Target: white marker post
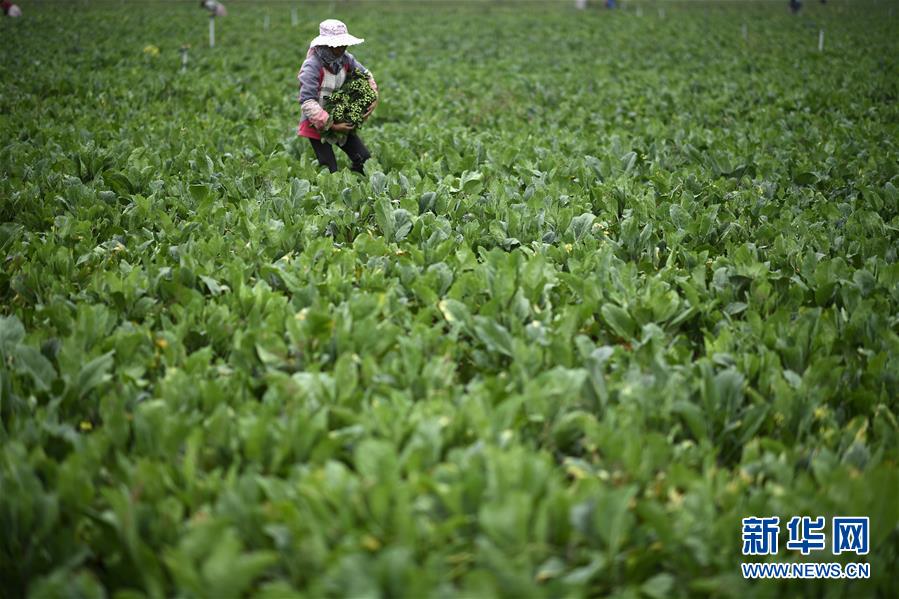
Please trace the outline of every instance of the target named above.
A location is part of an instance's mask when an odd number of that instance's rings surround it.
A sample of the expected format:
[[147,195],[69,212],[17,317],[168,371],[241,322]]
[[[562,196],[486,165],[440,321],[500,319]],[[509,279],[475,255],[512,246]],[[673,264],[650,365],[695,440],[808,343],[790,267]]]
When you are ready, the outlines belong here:
[[268,32],[269,31],[270,23],[270,17],[268,13],[264,14],[263,27],[264,31]]
[[188,62],[188,47],[180,47],[181,61],[181,71],[186,73]]
[[291,12],[291,25],[295,28],[298,24],[298,16],[297,9],[292,7]]
[[824,46],[824,31],[823,29],[819,30],[818,46],[818,50],[819,52],[823,52]]
[[209,22],[209,42],[210,48],[215,47],[215,19],[214,15],[210,15]]
[[744,41],[748,41],[748,29],[746,23],[741,24],[741,34]]
[[638,17],[642,17],[642,8],[638,6],[636,9],[636,16]]
[[576,9],[581,10],[585,10],[587,7],[587,0],[575,0],[575,5]]
[[665,9],[660,7],[658,10],[660,20],[665,18]]

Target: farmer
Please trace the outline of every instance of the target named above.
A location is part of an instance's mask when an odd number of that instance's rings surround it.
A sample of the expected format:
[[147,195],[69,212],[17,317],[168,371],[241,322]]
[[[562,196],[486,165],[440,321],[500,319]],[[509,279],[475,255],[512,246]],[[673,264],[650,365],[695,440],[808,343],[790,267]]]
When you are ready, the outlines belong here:
[[21,9],[15,4],[8,0],[3,0],[0,3],[0,7],[2,10],[4,15],[12,18],[16,18],[22,15]]
[[205,9],[210,12],[210,16],[221,17],[227,16],[227,11],[223,4],[220,3],[215,0],[200,0],[200,7]]
[[[351,162],[351,170],[362,174],[364,162],[370,157],[370,153],[350,123],[335,123],[324,107],[326,99],[346,81],[347,75],[357,69],[367,77],[370,87],[377,93],[377,86],[371,73],[346,50],[348,46],[360,44],[365,40],[350,35],[345,24],[339,20],[329,19],[320,23],[319,36],[313,39],[299,73],[300,91],[299,99],[303,114],[298,129],[298,135],[309,139],[319,163],[333,173],[338,169],[332,144],[337,144],[347,155]],[[362,118],[367,118],[378,104],[377,98],[368,108]]]

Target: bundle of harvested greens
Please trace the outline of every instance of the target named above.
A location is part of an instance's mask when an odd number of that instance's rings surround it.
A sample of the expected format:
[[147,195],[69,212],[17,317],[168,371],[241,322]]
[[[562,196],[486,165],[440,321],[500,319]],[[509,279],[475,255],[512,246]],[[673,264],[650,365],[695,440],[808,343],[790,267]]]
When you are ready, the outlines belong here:
[[363,116],[369,107],[377,98],[377,94],[371,87],[367,78],[360,70],[356,69],[352,73],[348,74],[347,79],[342,86],[327,98],[325,108],[331,116],[334,123],[339,123],[343,122],[352,124],[355,128],[359,128],[363,121]]

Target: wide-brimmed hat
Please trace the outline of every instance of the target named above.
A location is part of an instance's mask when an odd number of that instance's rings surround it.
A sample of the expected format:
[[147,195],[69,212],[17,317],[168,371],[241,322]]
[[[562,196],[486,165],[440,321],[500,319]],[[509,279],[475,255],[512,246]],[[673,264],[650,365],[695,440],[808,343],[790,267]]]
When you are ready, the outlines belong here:
[[358,38],[349,34],[347,27],[343,22],[335,19],[328,19],[320,23],[319,30],[319,36],[312,40],[309,47],[320,46],[326,46],[333,47],[357,45],[363,43],[364,39]]

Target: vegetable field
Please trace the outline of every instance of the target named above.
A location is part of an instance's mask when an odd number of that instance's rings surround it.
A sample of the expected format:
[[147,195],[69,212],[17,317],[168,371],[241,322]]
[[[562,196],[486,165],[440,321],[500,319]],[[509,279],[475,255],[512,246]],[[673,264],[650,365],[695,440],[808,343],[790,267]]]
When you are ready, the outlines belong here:
[[[896,2],[808,2],[796,17],[781,2],[625,3],[625,10],[574,10],[573,3],[230,3],[209,48],[207,15],[192,2],[23,2],[24,18],[0,20],[0,512],[0,595],[7,597],[650,597],[888,597],[899,588],[899,21]],[[366,43],[352,50],[378,81],[381,104],[360,132],[373,154],[364,175],[319,170],[307,141],[298,138],[297,72],[321,19],[339,17]],[[741,521],[749,516],[870,516],[870,580],[747,581],[741,571]],[[786,552],[777,561],[847,561],[856,556]]]

